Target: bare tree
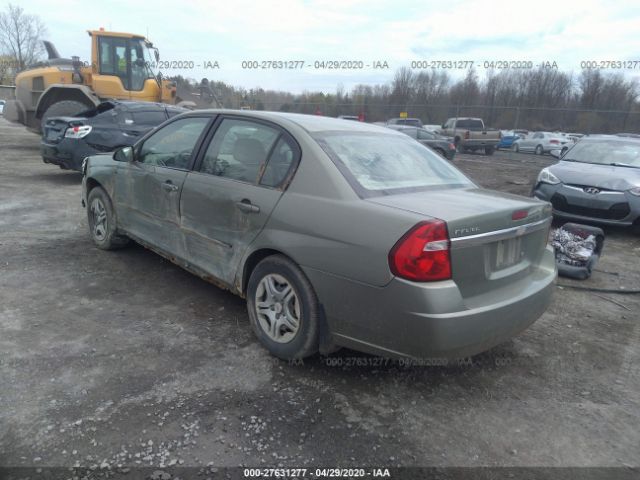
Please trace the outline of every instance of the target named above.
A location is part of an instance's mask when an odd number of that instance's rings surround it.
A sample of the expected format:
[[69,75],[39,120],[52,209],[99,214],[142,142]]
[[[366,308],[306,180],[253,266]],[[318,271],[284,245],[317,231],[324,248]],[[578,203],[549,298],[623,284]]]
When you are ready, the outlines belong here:
[[9,4],[5,12],[0,13],[0,47],[15,59],[19,71],[36,62],[44,51],[43,45],[41,41],[46,32],[46,27],[38,17],[34,15],[26,14],[21,7]]

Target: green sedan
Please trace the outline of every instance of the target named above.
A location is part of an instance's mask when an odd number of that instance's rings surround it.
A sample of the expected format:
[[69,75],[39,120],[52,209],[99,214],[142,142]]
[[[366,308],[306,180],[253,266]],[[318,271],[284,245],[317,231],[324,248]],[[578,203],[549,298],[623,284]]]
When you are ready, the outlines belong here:
[[533,323],[547,309],[554,287],[556,271],[553,253],[546,243],[552,213],[548,202],[481,189],[439,155],[405,135],[383,127],[317,116],[269,112],[215,110],[189,112],[165,122],[131,147],[87,158],[83,164],[83,205],[87,208],[90,233],[98,249],[122,248],[132,239],[214,284],[246,298],[249,320],[259,340],[274,355],[288,360],[347,347],[383,356],[425,359],[474,355],[509,339]]

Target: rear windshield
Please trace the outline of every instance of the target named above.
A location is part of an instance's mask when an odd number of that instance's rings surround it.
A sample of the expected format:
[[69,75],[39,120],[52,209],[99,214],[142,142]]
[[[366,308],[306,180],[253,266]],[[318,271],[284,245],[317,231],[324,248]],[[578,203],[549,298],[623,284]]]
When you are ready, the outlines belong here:
[[316,136],[316,140],[333,160],[358,193],[364,196],[399,193],[435,187],[473,185],[471,181],[444,159],[416,141],[406,136],[392,135],[366,134],[339,132],[341,133],[327,133]]
[[483,125],[482,121],[478,120],[466,119],[464,120],[458,120],[456,124],[458,128],[471,129],[471,130],[475,129],[479,129],[479,130],[483,129]]

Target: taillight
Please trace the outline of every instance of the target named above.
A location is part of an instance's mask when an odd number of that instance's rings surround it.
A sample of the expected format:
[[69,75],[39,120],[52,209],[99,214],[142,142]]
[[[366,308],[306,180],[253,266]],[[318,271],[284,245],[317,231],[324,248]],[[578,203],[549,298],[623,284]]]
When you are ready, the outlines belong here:
[[450,240],[448,234],[446,223],[438,218],[419,223],[410,230],[394,245],[389,254],[389,264],[393,274],[405,279],[420,282],[446,280],[451,278]]
[[65,132],[65,138],[82,138],[88,135],[92,130],[92,126],[73,126],[75,127],[68,128]]
[[551,141],[550,139],[550,144],[558,144],[560,143],[559,140],[556,140],[552,139]]
[[520,220],[528,217],[528,211],[526,210],[517,210],[519,211],[514,211],[512,214],[512,220],[517,221],[515,220]]

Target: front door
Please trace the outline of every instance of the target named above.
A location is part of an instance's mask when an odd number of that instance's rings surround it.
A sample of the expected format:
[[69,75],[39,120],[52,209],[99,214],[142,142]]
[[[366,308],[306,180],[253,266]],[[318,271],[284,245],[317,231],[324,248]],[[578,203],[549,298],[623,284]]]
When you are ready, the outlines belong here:
[[189,261],[227,284],[232,284],[240,261],[247,247],[262,229],[282,194],[284,184],[299,161],[300,154],[298,146],[286,132],[271,124],[231,117],[222,119],[197,168],[187,175],[181,199],[182,228]]
[[180,197],[184,181],[192,162],[192,153],[211,118],[205,117],[186,117],[167,124],[145,140],[141,145],[136,145],[133,162],[120,164],[116,177],[115,201],[119,225],[134,236],[168,252],[177,253],[180,218]]

